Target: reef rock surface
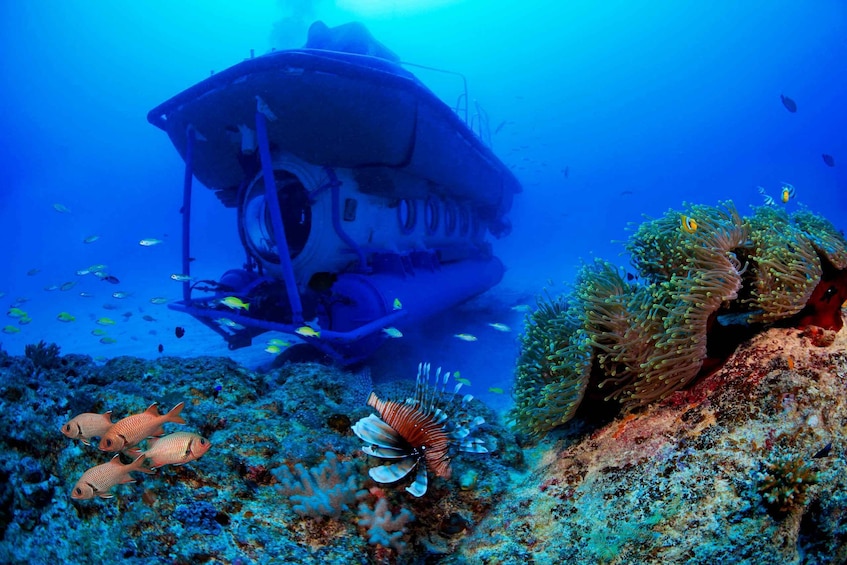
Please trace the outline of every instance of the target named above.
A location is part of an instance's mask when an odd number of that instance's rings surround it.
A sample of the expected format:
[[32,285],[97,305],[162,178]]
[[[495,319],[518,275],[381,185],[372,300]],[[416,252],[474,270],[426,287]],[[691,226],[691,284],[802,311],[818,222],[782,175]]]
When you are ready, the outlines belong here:
[[847,332],[823,334],[775,327],[742,345],[719,371],[658,403],[590,430],[584,422],[575,421],[550,435],[529,453],[530,470],[510,491],[510,497],[492,511],[463,542],[451,563],[707,563],[734,562],[773,564],[847,562],[847,477],[845,459],[847,426]]

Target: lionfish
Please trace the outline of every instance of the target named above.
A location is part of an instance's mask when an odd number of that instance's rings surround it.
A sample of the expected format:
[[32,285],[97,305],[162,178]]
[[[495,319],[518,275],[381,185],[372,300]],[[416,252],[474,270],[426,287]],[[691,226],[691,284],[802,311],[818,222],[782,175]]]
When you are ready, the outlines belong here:
[[372,414],[356,422],[352,428],[355,434],[367,444],[362,449],[366,454],[392,462],[369,469],[369,475],[375,481],[383,484],[396,483],[416,469],[415,479],[405,490],[417,498],[425,494],[428,486],[428,471],[441,478],[449,478],[451,474],[451,452],[455,450],[476,453],[488,452],[482,440],[469,437],[472,431],[486,421],[480,416],[471,419],[464,410],[473,397],[468,394],[458,400],[456,395],[463,383],[458,383],[450,395],[445,391],[451,372],[442,375],[440,367],[436,369],[435,378],[430,387],[430,363],[421,363],[418,367],[414,397],[401,402],[380,399],[374,392],[370,394],[366,403],[378,412],[379,416]]

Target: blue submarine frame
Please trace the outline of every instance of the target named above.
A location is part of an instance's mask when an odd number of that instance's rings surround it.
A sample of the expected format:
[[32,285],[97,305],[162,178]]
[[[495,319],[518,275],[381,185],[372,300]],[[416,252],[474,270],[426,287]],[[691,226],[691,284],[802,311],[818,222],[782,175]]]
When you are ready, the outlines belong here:
[[[513,195],[521,191],[519,181],[461,117],[396,61],[374,56],[323,49],[306,48],[273,52],[241,62],[198,83],[148,112],[148,122],[165,131],[185,162],[182,216],[182,300],[169,304],[169,308],[191,315],[222,336],[231,350],[250,345],[255,337],[269,330],[299,335],[301,340],[344,366],[366,359],[387,337],[386,327],[405,328],[486,291],[503,279],[504,265],[493,253],[485,235],[507,236]],[[226,271],[217,282],[191,280],[191,198],[194,178],[215,191],[225,206],[237,208],[239,235],[247,256],[242,268]],[[234,295],[250,307],[234,310],[221,301]]]

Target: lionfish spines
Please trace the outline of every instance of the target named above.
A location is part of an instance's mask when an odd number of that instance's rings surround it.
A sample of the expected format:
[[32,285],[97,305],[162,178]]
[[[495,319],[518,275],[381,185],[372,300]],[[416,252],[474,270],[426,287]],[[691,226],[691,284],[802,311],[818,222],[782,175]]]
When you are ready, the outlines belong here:
[[[481,440],[470,438],[472,430],[485,422],[482,416],[470,419],[466,413],[454,414],[453,409],[464,409],[473,396],[467,395],[457,402],[455,397],[462,384],[458,384],[450,394],[445,391],[450,376],[449,372],[442,374],[441,369],[437,369],[432,385],[430,385],[430,364],[421,362],[418,369],[414,396],[402,402],[381,399],[372,391],[366,403],[376,410],[379,416],[373,414],[359,420],[353,427],[354,434],[367,443],[362,449],[366,454],[388,461],[386,464],[371,468],[368,473],[374,481],[385,484],[398,482],[415,470],[415,480],[405,490],[418,498],[426,492],[428,484],[427,469],[438,477],[448,479],[451,475],[451,450],[483,453],[488,451]],[[458,422],[459,417],[470,420],[463,425]]]

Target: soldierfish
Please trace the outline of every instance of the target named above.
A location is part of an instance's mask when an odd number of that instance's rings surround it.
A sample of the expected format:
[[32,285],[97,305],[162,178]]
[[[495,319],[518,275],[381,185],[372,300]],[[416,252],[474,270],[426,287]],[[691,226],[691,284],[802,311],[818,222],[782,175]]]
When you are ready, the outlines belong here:
[[90,499],[96,496],[103,498],[109,498],[113,496],[110,492],[111,488],[119,484],[135,482],[129,473],[135,471],[151,474],[156,471],[142,467],[144,460],[144,456],[139,456],[132,464],[124,465],[120,463],[119,455],[115,455],[108,463],[102,464],[85,471],[75,486],[71,495],[73,499]]
[[181,465],[197,459],[204,455],[211,448],[211,443],[206,439],[195,433],[185,432],[177,432],[161,437],[148,440],[148,449],[142,452],[143,456],[151,461],[150,468],[156,468],[166,465]]
[[184,424],[185,422],[179,414],[184,407],[184,402],[181,402],[165,415],[159,415],[156,403],[152,404],[147,410],[139,414],[129,416],[115,423],[102,438],[99,445],[100,450],[115,452],[134,446],[147,437],[164,435],[162,425],[167,422]]
[[64,435],[71,439],[79,439],[86,445],[90,445],[89,440],[95,437],[102,438],[105,433],[112,427],[113,423],[111,420],[111,410],[102,414],[92,413],[85,413],[77,415],[64,425],[61,430]]

